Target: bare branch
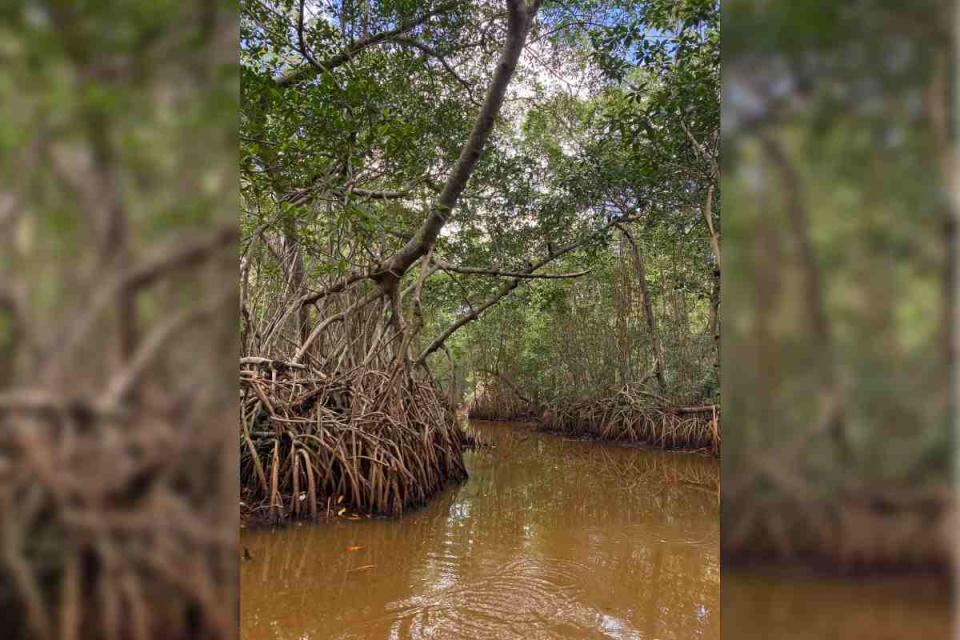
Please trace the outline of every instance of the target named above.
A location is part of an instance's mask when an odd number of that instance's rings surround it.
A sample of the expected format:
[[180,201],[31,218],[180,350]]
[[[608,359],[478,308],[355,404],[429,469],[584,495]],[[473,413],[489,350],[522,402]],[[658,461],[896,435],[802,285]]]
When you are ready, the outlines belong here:
[[705,203],[702,209],[702,213],[707,224],[710,236],[711,246],[717,265],[717,270],[721,270],[721,253],[719,237],[716,231],[713,223],[712,208],[714,189],[714,185],[711,184],[708,188]]
[[319,70],[325,72],[330,70],[317,62],[310,51],[304,35],[304,26],[305,0],[300,0],[299,4],[298,21],[297,25],[298,43],[299,50],[302,56],[312,65]]
[[349,314],[371,302],[381,297],[383,294],[380,290],[376,290],[366,296],[336,315],[332,316],[321,322],[315,327],[300,347],[291,362],[294,363],[299,363],[311,345],[327,326],[335,322],[346,318]]
[[374,200],[397,199],[401,199],[409,197],[413,195],[412,191],[408,190],[371,190],[359,188],[351,188],[339,193],[344,193]]
[[321,299],[330,295],[341,292],[350,286],[368,277],[367,273],[353,272],[343,279],[332,285],[321,290],[307,294],[302,297],[297,301],[296,306],[301,307],[315,303]]
[[240,365],[268,366],[272,368],[281,369],[291,368],[298,369],[306,369],[304,365],[298,363],[294,363],[262,357],[242,357],[240,360]]
[[514,278],[500,289],[493,297],[489,299],[469,313],[463,315],[450,325],[436,338],[424,350],[417,359],[416,364],[421,364],[425,362],[427,357],[442,346],[450,336],[467,324],[479,318],[482,313],[497,304],[519,286],[523,280],[519,278]]

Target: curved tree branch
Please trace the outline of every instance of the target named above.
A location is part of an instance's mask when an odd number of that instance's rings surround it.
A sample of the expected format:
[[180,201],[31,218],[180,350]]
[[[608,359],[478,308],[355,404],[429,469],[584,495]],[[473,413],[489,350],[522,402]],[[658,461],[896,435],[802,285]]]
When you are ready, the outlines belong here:
[[[367,278],[372,279],[387,293],[415,262],[429,251],[449,217],[475,168],[498,115],[524,45],[533,19],[540,5],[538,0],[529,5],[521,0],[508,0],[508,34],[484,101],[469,137],[463,148],[435,203],[415,234],[396,252],[376,267],[365,273],[355,273],[328,287],[317,296],[313,294],[300,299],[295,305],[309,304],[326,295],[339,292],[358,281]],[[378,42],[411,30],[416,24],[409,23],[405,29],[401,27],[366,39],[362,42],[379,38]],[[418,25],[428,18],[428,14],[419,20]],[[433,14],[441,12],[439,7]]]
[[412,47],[439,61],[446,71],[450,75],[464,88],[470,101],[477,106],[481,106],[473,96],[471,85],[449,64],[444,55],[439,52],[435,49],[413,38],[403,37],[399,37],[394,40],[395,43]]
[[[501,301],[523,282],[525,278],[515,276],[506,284],[491,298],[468,313],[461,316],[444,330],[420,355],[415,364],[423,364],[428,356],[438,349],[442,347],[446,340],[458,330],[467,324],[479,318],[481,314]],[[612,220],[596,231],[582,238],[555,251],[545,258],[525,269],[522,274],[529,275],[558,258],[574,250],[604,232],[612,226],[629,220],[631,218],[619,218]]]
[[[393,29],[374,34],[353,42],[345,47],[342,51],[323,60],[317,60],[306,52],[306,47],[301,44],[301,51],[308,63],[293,69],[274,81],[279,87],[289,87],[311,79],[320,72],[329,72],[349,62],[366,49],[404,34],[425,23],[434,16],[449,12],[460,6],[459,2],[454,1],[441,4],[434,9],[418,17],[402,23]],[[302,8],[303,2],[301,0],[301,13],[300,22],[302,23]],[[297,25],[302,32],[302,24]]]
[[373,277],[376,281],[395,280],[402,276],[416,260],[423,256],[433,245],[441,230],[446,223],[477,164],[495,122],[527,37],[532,20],[539,7],[539,1],[528,7],[522,0],[507,0],[509,12],[508,21],[508,37],[497,64],[495,73],[472,131],[444,185],[442,192],[412,239],[393,255]]

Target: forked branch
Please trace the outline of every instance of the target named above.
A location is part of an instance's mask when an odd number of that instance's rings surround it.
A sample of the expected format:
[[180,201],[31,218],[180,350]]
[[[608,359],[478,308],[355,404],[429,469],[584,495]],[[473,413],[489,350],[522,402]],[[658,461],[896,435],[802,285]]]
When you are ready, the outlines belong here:
[[[308,63],[295,68],[276,80],[276,84],[281,87],[292,86],[308,80],[323,72],[329,72],[349,62],[365,50],[373,46],[390,40],[407,33],[426,22],[435,16],[452,11],[461,5],[455,1],[441,4],[434,9],[420,16],[401,23],[395,28],[374,34],[353,42],[338,53],[323,60],[318,60],[308,53],[305,41],[301,46],[301,52]],[[302,41],[303,4],[301,1],[301,11],[299,23],[300,37]]]

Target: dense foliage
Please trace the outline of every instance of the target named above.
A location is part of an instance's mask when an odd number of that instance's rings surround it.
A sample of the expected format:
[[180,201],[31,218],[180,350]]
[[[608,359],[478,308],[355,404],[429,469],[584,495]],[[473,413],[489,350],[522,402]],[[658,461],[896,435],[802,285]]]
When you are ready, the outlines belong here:
[[237,532],[235,432],[236,360],[236,116],[239,73],[236,61],[236,13],[220,0],[109,2],[12,1],[0,4],[0,334],[0,594],[0,624],[5,638],[223,638],[235,636]]
[[956,221],[944,186],[956,137],[950,114],[957,110],[951,81],[950,4],[933,0],[905,4],[880,0],[852,3],[814,2],[777,6],[745,0],[731,3],[733,19],[724,46],[724,203],[726,226],[724,369],[725,412],[733,428],[728,431],[723,514],[728,551],[815,556],[854,565],[944,562],[945,540],[937,534],[951,471],[951,358],[955,353]]
[[[424,364],[456,397],[491,382],[491,371],[544,402],[576,388],[585,397],[606,395],[629,383],[664,383],[651,388],[670,402],[694,404],[718,399],[717,323],[719,256],[710,236],[719,234],[718,180],[719,88],[718,10],[712,1],[637,1],[544,3],[535,20],[487,144],[436,243],[420,295],[416,269],[405,270],[398,301],[370,302],[369,328],[392,315],[419,329],[411,338],[411,360]],[[242,128],[245,253],[244,347],[247,354],[291,356],[315,326],[363,296],[300,307],[299,334],[290,301],[324,290],[357,272],[374,272],[414,237],[466,142],[504,40],[504,6],[497,4],[336,3],[322,6],[247,2],[242,13],[244,94]],[[318,363],[334,359],[317,352]]]

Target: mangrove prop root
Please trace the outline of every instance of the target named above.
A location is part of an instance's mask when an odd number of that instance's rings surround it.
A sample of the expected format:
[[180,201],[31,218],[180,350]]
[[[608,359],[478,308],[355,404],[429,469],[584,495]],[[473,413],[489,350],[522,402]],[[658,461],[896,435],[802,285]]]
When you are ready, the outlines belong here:
[[657,397],[653,403],[650,396],[631,386],[626,386],[613,396],[598,399],[578,401],[557,401],[546,408],[534,407],[509,395],[493,394],[480,395],[468,408],[468,416],[475,419],[539,419],[543,428],[573,436],[644,444],[660,448],[705,451],[719,456],[721,439],[719,408],[713,405],[693,407],[670,407]]
[[341,513],[397,514],[410,507],[420,505],[450,482],[467,476],[463,462],[464,435],[448,402],[429,384],[418,380],[402,367],[383,368],[363,367],[329,376],[307,368],[276,368],[267,363],[249,362],[241,372],[242,427],[240,449],[242,499],[245,519],[280,521],[292,518]]
[[539,407],[516,397],[515,394],[499,393],[487,393],[479,396],[468,406],[467,411],[469,418],[483,420],[533,420],[540,418],[542,411]]
[[868,574],[872,572],[925,571],[949,573],[956,518],[949,489],[910,492],[897,501],[887,492],[859,488],[855,491],[825,498],[814,495],[789,495],[767,491],[732,500],[724,499],[722,552],[725,564],[740,565],[773,562],[788,565],[795,564],[833,574]]
[[236,532],[224,479],[229,480],[232,457],[224,430],[203,428],[198,425],[229,424],[230,415],[207,409],[174,421],[159,412],[122,418],[52,406],[21,413],[0,410],[0,575],[0,624],[4,637],[47,638],[228,638],[236,630],[231,603],[236,575]]

